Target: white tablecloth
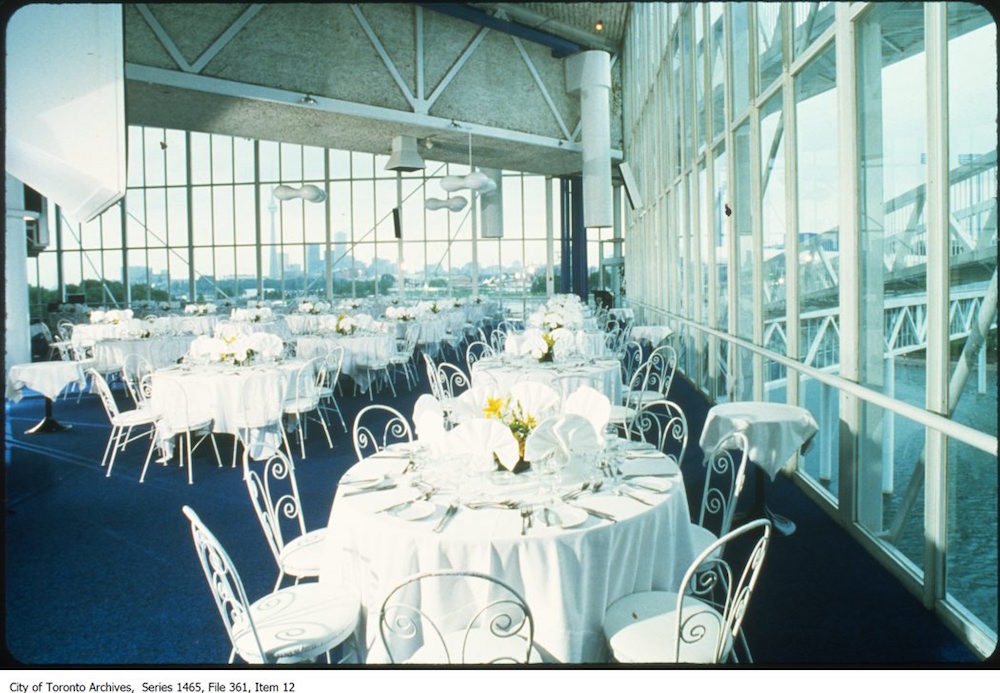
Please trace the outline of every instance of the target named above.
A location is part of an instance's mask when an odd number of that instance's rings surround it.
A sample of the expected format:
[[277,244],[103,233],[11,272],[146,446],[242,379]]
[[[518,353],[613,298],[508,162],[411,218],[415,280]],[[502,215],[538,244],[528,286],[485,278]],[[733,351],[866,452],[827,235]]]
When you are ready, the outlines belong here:
[[732,402],[715,405],[709,410],[702,432],[699,444],[706,455],[710,455],[719,444],[731,433],[738,431],[746,435],[749,445],[748,458],[768,473],[773,481],[778,472],[801,447],[811,439],[818,429],[817,423],[809,411],[799,406],[769,402]]
[[73,326],[70,342],[76,348],[86,345],[91,345],[100,340],[120,338],[127,330],[142,330],[148,327],[143,320],[133,318],[126,320],[122,320],[117,323],[78,324]]
[[23,388],[29,388],[40,393],[50,400],[55,400],[63,389],[69,384],[75,382],[82,388],[86,385],[85,369],[92,365],[92,361],[46,361],[13,365],[8,370],[5,395],[7,399],[16,402],[23,398]]
[[[320,582],[334,586],[346,579],[358,587],[366,614],[360,627],[363,642],[370,651],[368,662],[384,661],[378,625],[379,610],[387,592],[412,574],[444,569],[459,569],[487,573],[504,581],[524,597],[534,617],[535,641],[546,660],[564,662],[601,662],[607,658],[601,623],[608,604],[633,591],[676,589],[694,554],[689,534],[689,511],[681,477],[672,462],[661,456],[657,461],[659,468],[677,473],[665,494],[644,493],[654,506],[608,492],[583,497],[575,503],[611,513],[619,520],[615,523],[587,515],[577,527],[546,526],[539,505],[530,530],[522,536],[520,511],[516,509],[470,509],[463,505],[441,533],[434,533],[450,497],[432,498],[437,507],[427,518],[410,520],[376,511],[419,494],[402,475],[394,489],[344,496],[358,487],[343,483],[339,488],[331,511]],[[533,471],[515,477],[513,484],[499,484],[482,477],[468,482],[459,498],[512,499],[527,503],[538,496],[538,479]],[[385,473],[398,475],[408,461],[384,456],[400,453],[390,449],[356,464],[344,477],[363,479]],[[564,471],[565,487],[574,487],[591,472],[580,465]],[[445,462],[433,461],[421,472],[427,480],[437,484],[433,471]],[[424,594],[420,606],[435,609]]]
[[641,342],[647,342],[655,347],[665,343],[669,336],[673,334],[673,330],[666,326],[657,326],[633,326],[631,332],[631,339]]
[[169,315],[155,318],[152,324],[155,333],[189,334],[195,336],[206,334],[211,335],[219,318],[213,315]]
[[284,319],[289,331],[293,335],[312,334],[320,332],[335,332],[339,314],[334,313],[316,314],[295,313],[286,315]]
[[503,355],[496,357],[485,357],[472,364],[471,375],[473,386],[494,384],[504,392],[515,383],[524,380],[552,384],[558,377],[564,396],[583,385],[588,385],[604,393],[611,402],[621,402],[622,390],[620,363],[614,359],[596,359],[576,364],[555,362],[540,363],[529,357],[511,357]]
[[[607,354],[606,345],[606,333],[598,331],[569,330],[573,338],[574,347],[577,353],[589,358],[603,357]],[[543,330],[528,327],[521,333],[509,334],[506,339],[505,350],[518,354],[522,352],[522,346],[525,341],[540,336]]]
[[[165,451],[174,429],[170,419],[179,415],[176,404],[167,397],[170,391],[158,386],[168,379],[181,387],[187,398],[188,419],[192,421],[212,419],[214,433],[235,434],[248,408],[253,406],[253,402],[245,402],[242,396],[244,383],[248,374],[253,372],[274,380],[273,388],[285,394],[296,373],[305,362],[297,359],[280,363],[238,367],[230,364],[212,365],[179,365],[153,371],[152,379],[151,408],[161,417],[157,424],[158,436]],[[255,431],[253,446],[256,458],[280,445],[280,430],[274,426],[273,430]]]
[[342,373],[350,377],[361,386],[367,388],[367,369],[369,364],[386,363],[396,350],[394,333],[358,333],[348,336],[301,336],[296,339],[296,357],[306,359],[326,355],[328,348],[335,346],[344,346],[344,357]]
[[191,335],[186,336],[156,337],[141,339],[122,339],[100,340],[93,345],[93,356],[99,368],[122,367],[127,356],[131,354],[138,354],[149,360],[154,368],[161,368],[176,363],[179,358],[185,355],[191,342],[195,338]]

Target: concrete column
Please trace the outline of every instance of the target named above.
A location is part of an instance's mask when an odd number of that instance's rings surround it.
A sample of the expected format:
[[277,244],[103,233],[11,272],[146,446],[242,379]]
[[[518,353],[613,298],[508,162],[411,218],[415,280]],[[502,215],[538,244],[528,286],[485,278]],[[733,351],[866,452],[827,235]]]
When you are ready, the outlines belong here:
[[31,362],[31,352],[29,320],[29,302],[27,272],[27,252],[26,225],[24,219],[24,204],[23,183],[7,174],[5,182],[6,216],[4,261],[5,265],[5,366]]
[[612,227],[612,194],[610,148],[610,89],[611,85],[610,56],[607,52],[595,50],[581,52],[566,58],[566,76],[567,90],[572,94],[580,92],[581,140],[583,151],[583,194],[584,200],[582,225],[587,228]]
[[588,296],[587,238],[587,228],[584,223],[585,207],[585,196],[583,179],[575,176],[572,180],[571,215],[571,243],[572,265],[572,291],[579,296],[583,302],[587,304]]

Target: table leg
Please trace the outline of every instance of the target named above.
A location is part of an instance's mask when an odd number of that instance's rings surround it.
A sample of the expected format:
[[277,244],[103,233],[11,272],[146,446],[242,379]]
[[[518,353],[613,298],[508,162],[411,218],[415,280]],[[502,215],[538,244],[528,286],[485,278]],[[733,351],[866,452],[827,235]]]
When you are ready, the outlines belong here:
[[775,530],[784,536],[788,536],[796,532],[796,526],[793,521],[772,511],[767,505],[765,487],[768,482],[765,472],[759,467],[754,466],[754,498],[752,507],[748,513],[748,518],[752,519],[765,518],[770,519]]
[[51,399],[45,398],[45,414],[42,420],[24,433],[29,434],[48,433],[65,431],[73,427],[67,424],[62,424],[55,419],[53,413],[53,404]]

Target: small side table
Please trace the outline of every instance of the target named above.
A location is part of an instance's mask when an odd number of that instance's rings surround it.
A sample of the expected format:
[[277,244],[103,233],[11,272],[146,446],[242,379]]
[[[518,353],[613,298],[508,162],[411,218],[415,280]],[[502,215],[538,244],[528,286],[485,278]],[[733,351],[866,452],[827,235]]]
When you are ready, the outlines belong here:
[[29,388],[45,396],[45,414],[42,420],[26,431],[27,434],[59,432],[72,427],[58,422],[53,415],[53,401],[68,384],[75,382],[82,388],[87,384],[83,368],[89,362],[67,361],[45,361],[10,366],[7,377],[6,398],[17,403],[23,396],[22,389]]
[[794,532],[796,528],[794,522],[773,512],[767,507],[764,495],[764,472],[768,474],[773,482],[778,472],[797,451],[807,448],[818,429],[818,425],[810,412],[802,407],[772,402],[732,402],[716,405],[709,410],[699,442],[706,455],[713,453],[717,445],[733,432],[742,432],[749,442],[748,459],[754,463],[756,468],[756,479],[755,514],[768,517],[773,523],[776,530],[786,536]]

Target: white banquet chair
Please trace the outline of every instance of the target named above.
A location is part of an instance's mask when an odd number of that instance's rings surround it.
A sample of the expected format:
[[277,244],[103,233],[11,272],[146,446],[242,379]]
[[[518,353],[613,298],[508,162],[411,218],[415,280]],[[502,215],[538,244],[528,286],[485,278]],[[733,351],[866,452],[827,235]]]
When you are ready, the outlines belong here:
[[639,407],[626,429],[626,437],[630,440],[647,442],[655,445],[657,449],[673,459],[679,467],[682,462],[688,445],[689,431],[686,417],[680,406],[666,399],[658,399],[645,402]]
[[641,391],[633,391],[628,394],[628,398],[624,403],[631,406],[636,406],[644,399],[669,399],[669,391],[677,368],[678,356],[674,348],[668,345],[663,345],[653,350],[646,362],[646,372],[645,379],[641,386]]
[[646,377],[646,372],[650,365],[649,361],[646,361],[633,373],[629,381],[628,386],[623,394],[622,404],[612,403],[609,423],[614,425],[623,432],[627,431],[629,425],[640,409],[645,392],[642,387]]
[[242,446],[245,451],[250,451],[254,444],[253,437],[255,430],[261,435],[270,428],[280,431],[280,444],[284,445],[286,453],[291,459],[290,445],[282,421],[284,415],[287,383],[265,372],[248,373],[241,383],[239,398],[242,404],[239,412],[235,413],[233,423],[235,428],[233,450],[232,467],[236,466],[237,450]]
[[147,407],[149,403],[148,394],[140,386],[142,379],[152,373],[154,369],[149,360],[140,354],[130,353],[125,356],[122,367],[121,376],[127,391],[137,408]]
[[190,522],[193,542],[212,595],[232,645],[229,664],[238,656],[245,662],[253,664],[294,664],[312,661],[325,654],[329,663],[331,650],[350,639],[355,631],[360,613],[360,600],[352,591],[326,589],[317,583],[299,584],[272,592],[251,603],[248,598],[241,578],[229,555],[192,509],[185,505],[182,511]]
[[[470,571],[446,570],[410,576],[390,591],[384,599],[379,615],[379,630],[384,649],[391,663],[464,665],[475,664],[512,664],[541,663],[541,657],[534,645],[534,623],[529,606],[518,592],[498,578]],[[427,607],[435,603],[443,605],[440,610]]]
[[297,584],[302,578],[315,578],[319,575],[326,531],[325,527],[307,532],[304,519],[293,462],[280,451],[275,451],[264,463],[259,473],[250,467],[249,451],[245,451],[243,457],[244,480],[257,517],[278,568],[279,573],[273,589],[278,589],[286,576],[292,577]]
[[740,432],[732,432],[705,458],[705,480],[697,524],[691,526],[691,537],[696,550],[705,547],[730,530],[738,501],[745,481],[749,444],[744,434]]
[[285,415],[294,417],[300,446],[300,454],[304,460],[306,456],[304,445],[305,429],[311,414],[322,427],[329,447],[333,447],[325,417],[320,406],[320,394],[324,386],[327,373],[321,356],[307,361],[296,371],[288,388],[283,410]]
[[324,383],[320,390],[320,408],[326,413],[335,413],[341,422],[345,434],[347,430],[346,423],[336,397],[335,389],[338,387],[343,366],[345,347],[341,345],[331,347],[328,351],[324,364],[327,375]]
[[[150,436],[150,451],[154,445],[153,425],[157,417],[150,409],[144,408],[120,411],[107,383],[96,369],[90,368],[88,372],[93,388],[97,390],[112,427],[100,466],[107,466],[106,477],[110,477],[117,453],[124,450],[128,443],[146,436]],[[133,430],[138,427],[144,430],[133,435]]]
[[403,339],[396,344],[396,349],[389,359],[389,366],[393,368],[393,372],[390,377],[394,378],[397,372],[402,369],[409,391],[412,391],[413,386],[419,379],[415,363],[415,353],[420,329],[418,323],[412,322],[406,325]]
[[[214,421],[211,417],[191,416],[188,397],[183,387],[176,383],[165,379],[157,383],[158,396],[163,395],[163,401],[171,403],[170,409],[162,414],[157,420],[157,426],[164,429],[158,431],[162,443],[165,434],[172,438],[177,438],[177,444],[180,448],[179,452],[180,466],[185,467],[185,454],[189,486],[193,481],[193,452],[207,439],[211,440],[218,466],[222,465],[213,429]],[[152,455],[152,446],[147,455],[139,481],[143,484]],[[192,446],[192,433],[200,437]],[[160,460],[164,465],[167,460]]]
[[495,353],[490,345],[480,340],[475,340],[470,342],[466,349],[466,369],[471,379],[472,365],[480,359],[489,356],[493,356]]
[[413,436],[411,427],[405,416],[391,406],[375,404],[366,406],[358,412],[354,422],[352,435],[354,447],[358,461],[378,452],[385,447],[393,443],[412,442]]
[[442,362],[437,366],[438,378],[443,396],[445,400],[451,400],[460,395],[463,390],[468,389],[470,382],[469,376],[457,366],[448,362]]
[[[761,518],[722,536],[703,550],[685,572],[678,591],[649,591],[630,594],[612,603],[605,612],[603,628],[612,656],[616,662],[638,664],[661,663],[714,664],[735,659],[734,644],[741,632],[741,625],[758,580],[771,536],[771,522]],[[745,561],[723,560],[723,550],[738,541],[741,546],[755,537]]]

